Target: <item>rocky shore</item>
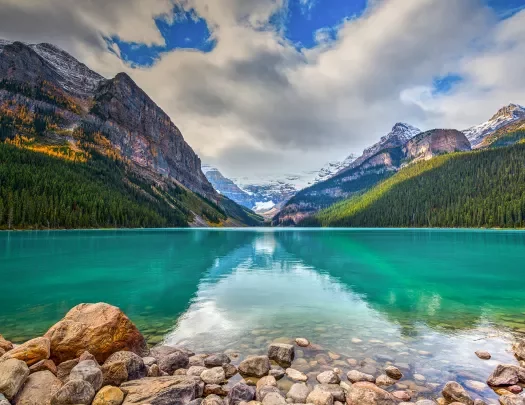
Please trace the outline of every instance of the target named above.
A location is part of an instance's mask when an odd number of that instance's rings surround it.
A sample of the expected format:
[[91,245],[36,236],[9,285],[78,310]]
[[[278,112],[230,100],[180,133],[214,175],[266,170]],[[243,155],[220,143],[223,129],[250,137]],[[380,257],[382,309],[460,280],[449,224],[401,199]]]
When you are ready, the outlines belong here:
[[[525,341],[517,341],[513,347],[516,364],[499,364],[487,378],[486,383],[471,381],[464,386],[456,381],[441,382],[439,397],[428,399],[418,383],[424,382],[425,376],[413,374],[414,381],[404,379],[406,365],[393,363],[388,359],[372,368],[367,360],[343,359],[341,355],[323,350],[317,342],[309,342],[306,338],[297,337],[289,342],[276,342],[269,345],[266,355],[247,356],[230,349],[220,353],[195,353],[185,347],[157,346],[149,348],[142,334],[121,310],[108,304],[80,304],[69,311],[63,319],[49,329],[44,335],[17,346],[0,336],[0,405],[248,405],[275,405],[298,404],[327,405],[459,405],[480,405],[488,403],[472,395],[472,391],[483,390],[489,387],[497,394],[501,405],[525,405]],[[302,363],[320,365],[320,372],[308,372]],[[490,352],[476,351],[480,362],[490,359]],[[295,356],[300,353],[302,362]]]

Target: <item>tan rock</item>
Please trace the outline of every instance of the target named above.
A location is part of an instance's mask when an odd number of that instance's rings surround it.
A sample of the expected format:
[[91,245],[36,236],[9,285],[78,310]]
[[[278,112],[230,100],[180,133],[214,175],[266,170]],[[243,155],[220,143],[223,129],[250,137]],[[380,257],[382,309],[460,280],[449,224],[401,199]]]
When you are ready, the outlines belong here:
[[103,385],[113,385],[118,386],[128,380],[128,373],[126,363],[123,361],[118,361],[116,362],[112,362],[108,364],[104,364],[101,369],[103,376]]
[[71,380],[62,386],[51,398],[51,405],[90,405],[95,395],[95,391],[89,382],[82,380]]
[[5,395],[8,400],[12,399],[17,394],[29,375],[29,370],[26,363],[20,360],[8,358],[0,362],[0,393]]
[[50,340],[44,337],[40,337],[28,341],[21,345],[11,350],[2,356],[2,358],[13,358],[24,361],[29,366],[30,366],[42,360],[48,359],[50,355]]
[[473,401],[464,388],[458,383],[453,381],[448,381],[442,391],[442,394],[445,399],[447,404],[455,402],[460,402],[469,405],[473,405]]
[[54,374],[47,370],[33,373],[29,376],[23,387],[19,392],[13,401],[13,405],[50,405],[52,396],[60,389],[63,384]]
[[306,398],[306,403],[308,403],[316,405],[333,405],[334,399],[331,393],[326,391],[318,390],[312,390],[308,395],[307,400]]
[[166,376],[168,377],[145,378],[126,382],[119,387],[125,395],[124,405],[129,405],[155,403],[160,403],[171,404],[169,403],[180,404],[185,404],[202,395],[202,392],[199,388],[199,380],[197,377],[185,376]]
[[0,349],[2,349],[6,352],[13,349],[13,344],[9,341],[5,339],[1,334],[0,337]]
[[49,329],[45,336],[51,343],[51,358],[59,363],[76,358],[83,354],[86,350],[94,356],[99,363],[103,363],[110,355],[118,351],[131,351],[141,356],[148,355],[147,345],[144,338],[136,327],[130,320],[119,308],[103,303],[95,304],[80,304],[70,310],[63,319]]
[[79,363],[79,359],[72,359],[74,360],[70,360],[60,363],[57,367],[57,376],[62,382],[66,381],[72,369]]
[[114,386],[105,386],[97,393],[91,405],[121,405],[124,400],[124,395],[123,391],[118,388]]
[[346,394],[346,401],[347,405],[396,405],[396,400],[391,394],[372,383],[368,382],[357,382],[352,385]]
[[57,367],[53,361],[49,359],[45,359],[38,362],[29,367],[30,372],[33,373],[47,370],[51,372],[55,375],[57,375]]

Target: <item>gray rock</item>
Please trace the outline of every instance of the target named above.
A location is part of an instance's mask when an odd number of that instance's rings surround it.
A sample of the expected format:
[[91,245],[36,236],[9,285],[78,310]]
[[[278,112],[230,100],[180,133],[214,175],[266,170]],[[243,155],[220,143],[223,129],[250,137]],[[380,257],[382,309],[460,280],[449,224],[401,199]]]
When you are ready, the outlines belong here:
[[442,391],[443,396],[448,403],[455,402],[459,402],[468,405],[473,405],[474,402],[463,387],[458,383],[454,381],[450,381],[445,384],[445,386]]
[[0,362],[0,394],[4,394],[7,399],[10,400],[16,395],[30,374],[29,368],[25,362],[14,358],[9,358]]
[[335,401],[344,402],[345,402],[346,396],[345,397],[345,392],[342,387],[338,384],[317,384],[314,389],[317,390],[325,391],[331,393]]
[[296,381],[301,381],[306,382],[308,378],[305,374],[299,371],[292,368],[287,368],[286,370],[286,374],[289,379]]
[[0,405],[11,405],[4,395],[0,393]]
[[285,374],[285,370],[281,368],[273,368],[269,371],[269,375],[273,376],[276,380],[280,380]]
[[72,369],[68,379],[68,381],[79,379],[87,382],[91,384],[95,391],[98,391],[102,386],[103,380],[103,376],[102,372],[100,368],[96,362],[92,360],[85,360],[80,362]]
[[262,377],[268,374],[270,367],[270,362],[268,356],[254,356],[248,358],[244,360],[239,364],[238,369],[239,373],[245,376]]
[[294,403],[306,403],[306,400],[311,390],[305,383],[294,383],[286,395],[286,398],[288,398],[292,399]]
[[316,378],[319,383],[324,384],[339,384],[340,380],[340,378],[338,374],[337,374],[333,371],[325,371],[321,373],[316,377]]
[[387,376],[395,380],[398,380],[402,378],[403,376],[402,372],[397,367],[393,366],[388,366],[384,369]]
[[491,358],[491,354],[489,352],[485,351],[476,351],[475,353],[478,358],[485,360],[489,360]]
[[392,385],[396,383],[396,380],[393,379],[388,376],[389,375],[384,374],[379,376],[378,376],[375,381],[376,385],[382,387],[387,387]]
[[514,365],[506,364],[499,364],[492,373],[487,380],[487,384],[494,387],[512,385],[516,384],[521,381],[521,382],[525,382],[525,368],[519,367]]
[[351,386],[350,390],[346,394],[347,405],[396,405],[396,400],[391,394],[384,390],[369,382],[357,382]]
[[200,377],[200,376],[206,369],[206,367],[202,366],[190,366],[186,372],[186,375]]
[[51,372],[47,370],[33,373],[27,379],[23,387],[18,393],[13,401],[14,405],[36,405],[49,404],[52,398],[61,387],[64,384]]
[[226,354],[222,353],[216,353],[218,354],[213,354],[209,356],[204,359],[204,365],[207,367],[219,367],[224,365],[225,364],[229,364],[231,361],[229,357]]
[[375,379],[373,375],[368,374],[361,372],[357,370],[352,370],[347,373],[347,377],[349,381],[353,383],[362,382],[375,382]]
[[277,386],[277,384],[276,379],[272,376],[265,376],[258,380],[256,384],[256,389],[259,390],[264,387],[267,386]]
[[123,405],[150,404],[166,405],[170,404],[179,405],[186,404],[202,396],[204,386],[198,377],[186,376],[165,376],[167,377],[146,378],[130,381],[124,383],[119,387],[126,395]]
[[175,370],[188,367],[189,361],[189,356],[185,353],[181,351],[174,351],[164,356],[157,357],[159,368],[163,371],[169,374],[173,374]]
[[72,369],[79,363],[79,359],[75,359],[71,360],[68,360],[59,364],[57,367],[57,378],[58,378],[63,382],[67,381],[67,380]]
[[309,394],[306,400],[306,403],[310,403],[316,405],[333,405],[334,399],[331,393],[326,391],[318,390],[314,390],[309,393]]
[[175,346],[159,345],[161,346],[156,346],[150,350],[150,356],[160,359],[162,357],[164,357],[173,353],[180,352],[185,353],[188,357],[188,358],[195,355],[195,353],[183,347]]
[[227,397],[226,401],[226,405],[237,405],[243,401],[247,402],[251,401],[255,399],[255,388],[242,383],[236,383],[230,390]]
[[213,395],[208,395],[203,401],[202,399],[201,405],[224,405],[224,403],[221,397],[217,395],[211,394]]
[[287,404],[285,398],[279,393],[275,392],[271,392],[266,395],[262,401],[262,405],[285,405]]
[[237,368],[232,364],[225,364],[221,367],[223,368],[225,373],[226,379],[228,379],[232,377],[236,374],[237,374]]
[[198,355],[200,354],[189,357],[189,361],[188,365],[191,366],[205,366],[204,362],[204,358],[208,356],[202,354]]
[[105,368],[106,366],[116,363],[123,363],[125,366],[128,375],[127,380],[133,380],[143,378],[147,376],[148,370],[144,362],[143,358],[134,353],[130,351],[120,351],[114,353],[108,357],[104,363]]
[[525,397],[524,397],[520,395],[511,394],[509,395],[503,395],[499,397],[499,401],[501,405],[525,405]]
[[266,385],[256,390],[256,400],[261,402],[264,400],[265,396],[269,394],[270,393],[276,393],[280,394],[280,390],[276,386]]
[[143,362],[146,367],[150,367],[154,364],[157,364],[158,361],[157,360],[155,357],[147,356],[149,357],[144,357],[142,358]]
[[290,344],[280,343],[272,343],[269,347],[268,352],[268,356],[270,360],[274,360],[280,365],[284,367],[289,367],[294,359],[295,355],[294,346]]
[[212,395],[217,395],[223,397],[228,395],[229,391],[228,387],[224,386],[225,385],[211,384],[206,384],[204,388],[204,394],[205,396]]
[[96,393],[92,385],[86,381],[77,379],[75,380],[70,380],[59,389],[52,397],[50,403],[52,405],[90,405]]
[[225,378],[225,373],[223,368],[221,367],[213,367],[215,368],[206,369],[201,373],[200,378],[207,384],[220,384],[224,382]]

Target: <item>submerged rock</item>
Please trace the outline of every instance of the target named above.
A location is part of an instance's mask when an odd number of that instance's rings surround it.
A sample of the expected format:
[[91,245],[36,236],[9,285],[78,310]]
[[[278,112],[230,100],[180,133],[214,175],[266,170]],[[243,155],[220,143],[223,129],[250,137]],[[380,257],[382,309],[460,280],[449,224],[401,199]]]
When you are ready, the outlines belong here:
[[306,347],[310,345],[310,342],[305,338],[296,338],[295,341],[296,344],[301,347]]
[[276,380],[280,380],[286,374],[284,369],[280,368],[273,368],[269,371],[269,375],[273,376]]
[[376,385],[384,387],[387,387],[392,385],[396,383],[396,380],[393,379],[388,376],[389,375],[384,374],[379,376],[378,376],[375,381]]
[[30,374],[29,369],[24,361],[12,358],[8,358],[0,362],[0,394],[4,394],[8,400],[12,399],[18,392]]
[[388,366],[384,369],[387,376],[395,380],[398,380],[402,378],[404,376],[403,375],[399,368],[394,366]]
[[148,351],[144,337],[130,320],[119,308],[103,303],[96,304],[80,304],[69,311],[63,319],[49,329],[45,336],[50,340],[51,358],[58,363],[77,358],[86,350],[95,356],[96,360],[101,364],[112,354],[122,350],[131,351],[141,356],[147,355]]
[[353,383],[362,382],[375,382],[375,379],[373,375],[368,374],[361,372],[357,370],[352,370],[347,373],[347,377],[349,381]]
[[489,360],[491,358],[491,354],[489,352],[485,351],[476,351],[475,353],[478,358],[485,360]]
[[299,371],[292,368],[287,368],[286,370],[286,374],[289,379],[296,381],[301,381],[306,382],[308,379],[308,377],[303,373]]
[[458,383],[454,381],[448,381],[445,385],[442,391],[442,394],[445,399],[446,403],[449,404],[455,402],[459,402],[468,405],[472,405],[475,403],[463,387]]

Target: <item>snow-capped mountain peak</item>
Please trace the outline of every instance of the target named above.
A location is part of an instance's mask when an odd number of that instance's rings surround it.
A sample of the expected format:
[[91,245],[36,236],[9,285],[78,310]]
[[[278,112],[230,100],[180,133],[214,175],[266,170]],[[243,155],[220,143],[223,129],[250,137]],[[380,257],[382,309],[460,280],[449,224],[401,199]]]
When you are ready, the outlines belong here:
[[504,107],[503,107],[489,120],[481,124],[469,128],[462,131],[466,136],[474,148],[482,143],[483,139],[500,128],[520,119],[525,119],[525,107],[515,104],[510,104]]
[[390,133],[386,135],[387,136],[383,138],[390,139],[396,137],[400,140],[404,142],[408,141],[421,132],[421,130],[409,124],[405,123],[396,123],[393,127]]

